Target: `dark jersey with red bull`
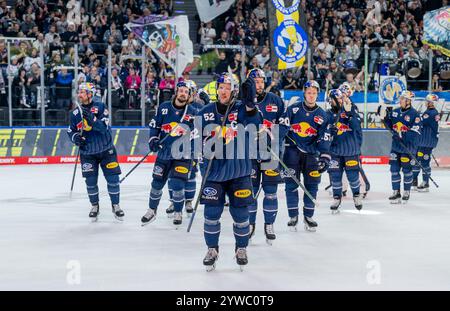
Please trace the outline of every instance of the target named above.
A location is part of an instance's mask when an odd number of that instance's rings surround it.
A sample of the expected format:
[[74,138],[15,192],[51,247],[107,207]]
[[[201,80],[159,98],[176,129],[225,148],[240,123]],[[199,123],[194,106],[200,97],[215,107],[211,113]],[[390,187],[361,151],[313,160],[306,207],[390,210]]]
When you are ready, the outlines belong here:
[[195,101],[193,101],[193,102],[189,104],[192,107],[195,112],[196,115],[204,106],[203,104]]
[[421,134],[419,137],[418,146],[420,147],[435,148],[437,145],[439,137],[439,126],[440,116],[438,112],[435,108],[427,109],[422,115],[422,129]]
[[160,137],[161,147],[157,155],[159,159],[170,160],[174,159],[171,152],[172,144],[180,137],[184,135],[193,129],[194,117],[196,113],[195,109],[190,105],[186,105],[181,109],[176,108],[172,101],[166,101],[159,105],[155,115],[149,123],[150,132],[149,137]]
[[80,153],[86,155],[98,154],[113,147],[113,144],[111,128],[109,124],[109,113],[102,102],[93,100],[89,105],[83,107],[88,107],[93,115],[94,115],[93,122],[89,122],[86,118],[86,116],[82,116],[80,109],[77,108],[70,112],[70,125],[68,129],[68,135],[72,142],[74,142],[74,136],[76,133],[80,133],[83,128],[82,135],[86,140],[86,145],[80,149]]
[[[262,122],[262,116],[259,112],[255,113],[246,111],[246,106],[240,101],[236,101],[229,110],[228,116],[224,124],[224,128],[220,129],[224,116],[218,112],[217,103],[212,103],[205,105],[198,115],[201,119],[202,129],[202,141],[206,141],[215,137],[216,135],[221,134],[224,138],[222,157],[215,157],[206,180],[220,182],[230,180],[245,176],[251,176],[252,164],[249,154],[249,135],[241,135],[241,132],[238,139],[238,131],[251,124],[255,125],[257,129]],[[208,160],[204,158],[201,168],[203,174],[208,164]],[[240,140],[243,136],[245,141]]]
[[396,108],[387,115],[386,120],[386,125],[389,127],[400,136],[403,143],[408,149],[406,151],[398,139],[393,139],[391,148],[392,152],[401,153],[407,153],[408,151],[414,154],[417,150],[418,144],[418,140],[420,135],[421,129],[421,119],[419,113],[413,108],[411,107],[405,110],[400,108]]
[[353,104],[351,111],[347,112],[341,107],[338,112],[336,112],[330,109],[327,112],[330,126],[333,126],[333,122],[335,122],[334,126],[336,127],[337,131],[335,135],[332,138],[330,149],[331,155],[342,156],[360,155],[363,136],[361,126],[361,122],[357,107]]
[[300,101],[288,107],[280,119],[280,136],[281,138],[286,136],[285,141],[287,146],[295,147],[308,154],[329,154],[331,136],[328,127],[328,118],[327,114],[323,109],[316,105],[313,109],[306,107],[304,103]]

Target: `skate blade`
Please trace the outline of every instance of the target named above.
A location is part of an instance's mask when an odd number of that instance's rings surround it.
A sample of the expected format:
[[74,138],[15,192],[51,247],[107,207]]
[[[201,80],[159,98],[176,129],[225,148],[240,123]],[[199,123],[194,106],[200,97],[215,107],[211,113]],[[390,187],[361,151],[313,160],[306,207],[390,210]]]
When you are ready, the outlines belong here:
[[244,272],[244,265],[239,265],[240,272]]
[[274,245],[273,244],[273,240],[267,239],[266,237],[266,243],[270,246]]
[[402,200],[401,204],[404,205],[406,205],[408,202],[408,200]]
[[167,216],[169,219],[173,218],[174,217],[173,213],[168,213]]
[[362,207],[363,206],[357,207],[355,205],[355,208],[356,210],[361,211]]
[[216,268],[216,263],[212,264],[214,265],[206,266],[206,272],[211,272],[215,270]]
[[425,193],[429,192],[429,189],[423,190],[422,189],[417,191],[420,193]]
[[316,232],[316,228],[307,226],[306,224],[304,227],[305,231],[310,232]]
[[175,228],[175,230],[178,230],[181,226],[183,224],[179,223],[181,224],[174,224]]
[[114,215],[115,219],[120,221],[123,222],[123,217],[125,216],[120,216]]
[[340,214],[340,210],[338,209],[336,210],[331,210],[331,214],[334,215]]
[[297,226],[289,226],[290,231],[293,232],[297,232],[298,230],[297,231]]
[[92,223],[94,223],[98,221],[98,217],[90,217]]
[[390,200],[390,204],[400,204],[401,203],[401,199],[397,199],[399,200]]
[[153,218],[153,219],[147,222],[141,222],[141,225],[142,227],[147,225],[155,221],[155,218]]

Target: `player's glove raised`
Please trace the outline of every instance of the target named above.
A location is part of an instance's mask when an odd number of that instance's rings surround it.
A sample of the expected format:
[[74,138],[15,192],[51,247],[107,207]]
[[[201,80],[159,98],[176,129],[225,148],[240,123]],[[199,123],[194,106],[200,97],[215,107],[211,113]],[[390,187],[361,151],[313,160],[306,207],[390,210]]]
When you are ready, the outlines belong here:
[[205,105],[209,104],[210,100],[210,98],[208,94],[207,94],[205,90],[201,89],[198,92],[199,98],[203,101]]
[[255,108],[256,90],[256,86],[254,81],[252,78],[248,78],[242,85],[242,100],[243,102],[248,108],[253,109]]

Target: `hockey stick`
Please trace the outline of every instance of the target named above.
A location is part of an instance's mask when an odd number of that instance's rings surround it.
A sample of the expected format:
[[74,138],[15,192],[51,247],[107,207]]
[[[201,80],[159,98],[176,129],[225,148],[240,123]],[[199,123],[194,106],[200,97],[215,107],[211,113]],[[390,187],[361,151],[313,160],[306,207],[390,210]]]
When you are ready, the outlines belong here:
[[[399,137],[400,139],[398,140],[402,147],[406,150],[408,154],[418,165],[424,173],[426,171],[419,161],[417,159],[409,150],[406,146],[401,138]],[[383,118],[382,122],[387,129],[389,130],[393,137],[395,140],[394,135],[396,135],[396,133],[391,128],[387,126],[387,125]],[[432,178],[430,173],[426,173],[429,177],[429,178],[438,189],[439,187],[439,186]]]
[[435,154],[431,154],[432,157],[434,161],[438,168],[439,166],[440,168],[440,166],[437,160],[434,155]]
[[359,170],[359,171],[363,180],[365,184],[365,189],[367,193],[370,189],[370,183],[363,168],[361,164],[360,163]]
[[[74,167],[71,185],[70,193],[70,197],[72,197],[73,187],[74,189],[74,183],[76,175],[77,166],[78,164],[78,160],[80,156],[80,146],[78,146],[77,150],[77,154]],[[80,130],[80,134],[82,138],[83,132],[84,122],[83,117],[83,113],[82,109],[79,104],[77,100],[76,103],[78,109],[79,109],[81,117],[81,121],[82,125]]]
[[[150,155],[154,153],[154,152],[150,150],[127,174],[121,179],[119,183],[122,183],[138,166]],[[178,124],[176,127],[172,129],[168,135],[161,140],[159,144],[161,145],[168,137],[170,137],[173,132],[178,126]],[[181,123],[183,121],[187,111],[187,105],[189,104],[186,104],[184,112],[180,120]]]

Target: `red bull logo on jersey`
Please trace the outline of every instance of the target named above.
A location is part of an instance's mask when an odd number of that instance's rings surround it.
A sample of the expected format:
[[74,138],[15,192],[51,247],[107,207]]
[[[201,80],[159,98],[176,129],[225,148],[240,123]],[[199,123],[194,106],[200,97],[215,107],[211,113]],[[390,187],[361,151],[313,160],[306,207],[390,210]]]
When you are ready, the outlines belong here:
[[215,130],[211,132],[211,136],[214,137],[215,137],[216,133],[219,133],[220,131],[220,136],[224,138],[225,138],[225,144],[227,144],[234,140],[235,136],[236,138],[238,133],[239,132],[231,127],[223,126],[221,131],[219,125]]
[[268,120],[264,119],[263,122],[263,127],[268,129],[272,129],[274,125],[274,123]]
[[409,131],[409,127],[408,127],[401,122],[398,122],[394,124],[392,128],[394,128],[392,129],[398,133],[404,133],[408,131]]
[[176,122],[171,122],[162,125],[161,128],[162,131],[171,135],[169,136],[175,137],[184,135],[187,131]]
[[346,132],[352,131],[350,127],[346,124],[339,122],[337,122],[336,127],[338,131],[337,130],[337,135],[341,135]]
[[305,138],[306,137],[310,137],[317,136],[318,131],[309,124],[310,123],[305,122],[301,122],[301,123],[291,125],[291,128],[293,132],[297,134],[301,137]]
[[83,130],[88,132],[92,130],[92,126],[89,125],[86,119],[83,119],[83,121],[80,121],[76,126],[78,131],[79,130],[83,129]]

